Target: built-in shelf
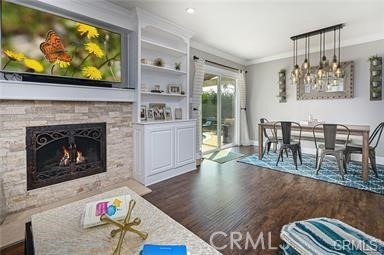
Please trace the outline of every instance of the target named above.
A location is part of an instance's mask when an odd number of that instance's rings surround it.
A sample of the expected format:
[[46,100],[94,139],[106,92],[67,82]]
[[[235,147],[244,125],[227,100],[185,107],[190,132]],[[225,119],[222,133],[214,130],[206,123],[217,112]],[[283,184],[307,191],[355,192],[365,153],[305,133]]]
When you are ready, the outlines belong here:
[[146,121],[142,121],[139,123],[132,123],[135,124],[149,125],[154,124],[161,124],[174,123],[178,123],[192,121],[190,120],[185,119],[181,119],[179,120],[162,120]]
[[186,75],[187,73],[188,72],[173,69],[166,67],[160,67],[148,64],[141,64],[142,70],[156,71],[161,72],[172,74],[181,75]]
[[167,54],[172,55],[178,57],[182,56],[187,55],[187,52],[161,44],[159,43],[148,40],[143,39],[141,40],[142,44],[141,44],[143,49],[147,49],[156,51],[160,51],[159,50]]
[[186,95],[178,94],[162,93],[145,92],[144,92],[141,92],[142,95],[157,96],[175,97],[186,97]]

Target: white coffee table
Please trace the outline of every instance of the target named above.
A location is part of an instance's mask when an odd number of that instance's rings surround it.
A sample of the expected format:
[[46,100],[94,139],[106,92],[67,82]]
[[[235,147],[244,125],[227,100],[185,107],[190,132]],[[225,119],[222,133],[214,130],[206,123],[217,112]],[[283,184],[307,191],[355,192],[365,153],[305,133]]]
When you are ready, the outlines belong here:
[[32,216],[32,229],[35,254],[40,255],[50,254],[48,255],[90,254],[94,255],[99,254],[112,254],[113,250],[116,246],[119,237],[110,238],[110,231],[114,228],[110,224],[88,229],[83,229],[80,222],[85,205],[89,202],[120,195],[130,194],[132,198],[137,202],[131,217],[139,217],[143,222],[136,228],[149,233],[148,239],[144,241],[139,237],[131,233],[127,232],[123,247],[121,254],[139,254],[144,243],[159,244],[186,244],[191,255],[221,254],[208,244],[147,201],[128,188],[123,187],[60,207],[36,214]]

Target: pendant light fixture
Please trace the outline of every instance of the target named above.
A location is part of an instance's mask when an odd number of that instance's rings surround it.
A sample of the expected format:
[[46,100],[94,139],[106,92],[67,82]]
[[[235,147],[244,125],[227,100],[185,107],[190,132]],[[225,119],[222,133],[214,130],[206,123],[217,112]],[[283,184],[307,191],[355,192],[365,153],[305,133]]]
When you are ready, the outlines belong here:
[[331,66],[332,72],[335,73],[338,65],[338,63],[336,55],[336,29],[334,29],[334,38],[333,53],[333,58]]
[[308,42],[308,37],[306,37],[305,40],[305,59],[302,65],[302,68],[305,72],[309,67],[309,63],[307,54]]
[[310,37],[306,37],[307,46],[306,47],[306,58],[304,62],[305,72],[304,78],[306,83],[309,84],[313,81],[312,80],[310,70],[311,66],[310,65]]
[[[332,77],[340,78],[344,78],[344,72],[341,65],[340,52],[340,40],[341,42],[340,30],[344,27],[344,23],[328,27],[305,33],[290,37],[293,41],[293,68],[291,74],[292,80],[294,84],[299,84],[300,80],[308,84],[313,84],[315,89],[321,89],[322,87],[330,84]],[[320,52],[319,57],[319,65],[316,69],[312,67],[312,72],[311,74],[310,55],[310,38],[319,35],[320,42],[319,47]],[[334,34],[334,49],[332,62],[329,61],[326,56],[326,33],[331,32],[332,30]],[[298,49],[298,43],[300,39],[305,39],[305,48],[304,61],[300,67],[298,64],[298,57],[297,53]],[[338,56],[336,56],[336,43],[337,37],[336,30],[338,30]]]
[[338,78],[343,78],[344,76],[344,72],[341,66],[340,59],[340,37],[341,33],[340,30],[341,30],[339,27],[339,36],[338,40],[339,38],[338,45],[338,64],[335,72],[335,76]]
[[294,68],[292,72],[292,78],[293,82],[297,84],[299,81],[301,73],[299,65],[297,63],[297,42],[298,41],[294,40]]
[[323,41],[323,46],[322,46],[323,48],[322,53],[323,51],[322,61],[321,59],[323,66],[324,69],[328,69],[329,65],[329,62],[326,57],[325,50],[326,33],[323,33],[323,38],[322,43]]
[[319,57],[320,61],[319,62],[319,66],[317,70],[317,79],[320,80],[323,78],[324,72],[322,57],[322,33],[320,33],[320,52]]

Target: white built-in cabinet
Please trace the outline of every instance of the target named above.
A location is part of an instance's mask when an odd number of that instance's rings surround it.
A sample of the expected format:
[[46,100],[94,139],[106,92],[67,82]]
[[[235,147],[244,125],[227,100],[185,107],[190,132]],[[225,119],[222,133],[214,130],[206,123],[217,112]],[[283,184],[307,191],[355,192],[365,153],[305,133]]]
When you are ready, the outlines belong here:
[[196,154],[195,150],[196,136],[196,120],[181,120],[173,122],[152,124],[145,123],[134,125],[134,132],[135,148],[134,152],[135,162],[133,177],[145,185],[149,185],[190,171],[196,169]]
[[[134,125],[134,168],[133,177],[145,185],[149,185],[172,177],[196,169],[196,151],[196,120],[189,120],[189,50],[192,33],[183,28],[164,19],[137,8],[136,11],[138,20],[136,33],[138,50],[136,99],[134,105]],[[141,120],[140,115],[140,105],[148,108],[150,103],[163,103],[172,109],[173,120]],[[167,93],[168,84],[180,84],[184,94],[173,94]],[[154,66],[151,62],[157,58],[161,58],[165,63],[163,67]],[[165,92],[160,94],[149,92],[156,84]],[[175,119],[175,108],[180,108],[182,112],[182,119]],[[175,62],[181,63],[180,71],[175,69]],[[142,63],[141,59],[146,59],[150,63]]]

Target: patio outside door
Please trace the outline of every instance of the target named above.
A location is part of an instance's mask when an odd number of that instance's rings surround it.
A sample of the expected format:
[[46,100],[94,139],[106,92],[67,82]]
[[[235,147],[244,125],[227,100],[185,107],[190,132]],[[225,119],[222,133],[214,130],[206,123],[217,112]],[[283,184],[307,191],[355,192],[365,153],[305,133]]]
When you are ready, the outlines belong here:
[[202,94],[202,150],[203,154],[223,149],[232,146],[236,143],[237,119],[237,115],[236,111],[237,107],[236,80],[235,78],[218,74],[210,73],[205,73]]

